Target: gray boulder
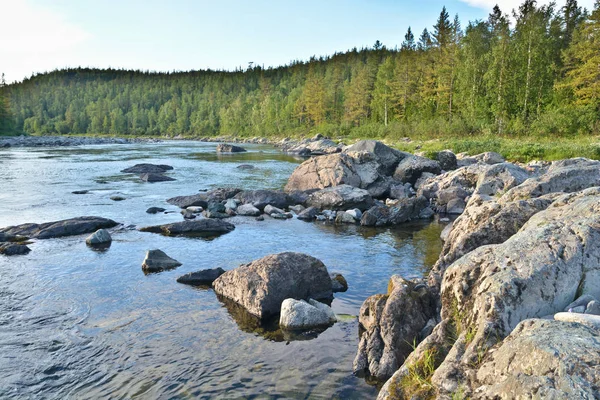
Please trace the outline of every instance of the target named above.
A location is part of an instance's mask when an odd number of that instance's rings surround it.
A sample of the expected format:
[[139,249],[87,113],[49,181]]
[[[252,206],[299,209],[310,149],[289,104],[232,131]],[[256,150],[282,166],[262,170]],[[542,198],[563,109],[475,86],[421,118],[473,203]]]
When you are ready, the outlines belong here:
[[218,144],[216,149],[217,153],[232,153],[245,152],[248,151],[244,148],[239,146],[228,144]]
[[12,243],[0,243],[0,253],[7,256],[22,255],[28,254],[32,250],[27,246],[22,244]]
[[177,282],[184,284],[199,286],[203,285],[208,286],[212,285],[212,283],[226,271],[221,268],[207,269],[188,273],[177,278]]
[[343,223],[350,224],[354,224],[358,221],[354,218],[354,216],[344,211],[337,211],[335,219],[335,223],[340,224],[345,224]]
[[424,157],[416,156],[411,156],[403,159],[397,166],[393,176],[396,180],[414,185],[424,172],[435,174],[439,174],[441,171],[440,165],[438,161],[432,160]]
[[436,159],[439,163],[442,170],[447,171],[454,170],[458,168],[456,155],[450,150],[442,150],[436,154]]
[[226,272],[215,281],[213,286],[216,293],[233,300],[244,307],[252,314],[260,318],[276,315],[280,312],[282,302],[287,298],[302,299],[332,299],[331,281],[327,269],[323,263],[317,259],[306,254],[287,252],[267,256]]
[[162,174],[160,173],[146,173],[139,176],[142,181],[149,182],[157,182],[169,181],[173,181],[177,180],[173,178]]
[[168,236],[184,235],[191,236],[211,237],[221,235],[233,231],[236,227],[232,224],[219,219],[199,219],[197,220],[189,220],[173,223],[140,228],[139,231],[146,232],[159,233]]
[[379,165],[378,170],[382,175],[392,176],[396,168],[400,161],[412,155],[408,153],[402,152],[387,146],[381,142],[373,140],[362,140],[353,145],[346,148],[345,153],[358,152],[366,152],[372,154]]
[[331,273],[330,275],[332,283],[332,290],[334,293],[339,292],[346,292],[348,289],[348,284],[346,280],[342,274],[338,273]]
[[298,219],[307,221],[311,221],[315,219],[315,218],[319,213],[319,209],[315,207],[309,207],[299,213],[297,217]]
[[164,208],[156,207],[151,207],[146,210],[146,213],[151,214],[155,214],[166,211]]
[[262,213],[261,212],[258,208],[255,207],[251,204],[245,204],[238,206],[236,210],[237,215],[244,216],[258,216]]
[[383,205],[377,205],[372,207],[363,213],[360,222],[361,226],[378,226],[395,225],[419,218],[421,213],[428,205],[427,200],[422,196],[415,197],[396,200],[395,205],[390,207]]
[[137,164],[132,167],[126,168],[120,172],[126,173],[141,174],[154,173],[161,174],[167,171],[175,169],[172,166],[160,164],[159,165],[146,163]]
[[307,302],[303,300],[298,300],[291,298],[283,300],[281,307],[279,324],[281,328],[291,330],[303,330],[320,327],[324,327],[329,325],[335,321],[335,316],[331,310],[327,305],[315,301],[311,299]]
[[160,250],[156,249],[147,251],[145,258],[142,264],[142,269],[147,273],[152,273],[159,272],[176,268],[182,265],[180,262],[171,258],[165,253]]
[[14,226],[4,228],[0,228],[0,233],[4,233],[8,235],[17,236],[21,236],[40,239],[44,239],[78,235],[95,232],[96,230],[104,228],[111,228],[117,225],[117,222],[104,218],[91,216],[93,217],[81,217],[39,224],[30,223]]
[[293,204],[293,203],[289,196],[285,192],[270,190],[248,190],[246,191],[242,191],[235,195],[234,199],[240,200],[242,204],[250,204],[262,211],[267,205],[270,205],[277,208],[286,208]]
[[374,201],[368,191],[344,184],[338,186],[326,188],[311,194],[306,202],[309,207],[315,207],[319,209],[342,210],[352,208],[357,208],[363,210],[370,208]]
[[103,229],[99,229],[94,233],[86,238],[86,243],[91,246],[104,245],[108,244],[112,242],[112,239],[110,234],[107,230]]

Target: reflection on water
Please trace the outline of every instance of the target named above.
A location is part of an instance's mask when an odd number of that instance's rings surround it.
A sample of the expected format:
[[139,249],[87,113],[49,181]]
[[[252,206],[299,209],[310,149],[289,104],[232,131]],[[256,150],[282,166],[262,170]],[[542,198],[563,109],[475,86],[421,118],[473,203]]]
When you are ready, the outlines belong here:
[[[34,242],[28,246],[33,250],[28,255],[9,258],[0,256],[0,398],[96,398],[100,397],[131,398],[373,398],[378,390],[350,373],[358,341],[356,316],[363,301],[372,294],[385,292],[390,275],[397,273],[409,278],[420,276],[434,263],[440,249],[441,224],[414,223],[391,229],[378,229],[266,218],[262,223],[251,218],[237,217],[228,220],[237,226],[234,231],[209,241],[197,238],[164,236],[130,229],[112,230],[113,244],[102,252],[87,247],[84,236]],[[300,160],[286,156],[267,146],[248,145],[248,153],[220,157],[215,154],[215,144],[176,142],[172,143],[114,145],[51,149],[0,149],[0,226],[29,222],[42,222],[85,215],[97,215],[139,227],[182,221],[178,208],[165,203],[167,198],[222,186],[249,188],[281,188]],[[297,250],[321,259],[330,270],[344,274],[350,290],[334,295],[333,311],[348,320],[322,331],[298,337],[279,330],[275,322],[260,325],[226,301],[220,301],[211,289],[200,289],[175,282],[178,276],[201,269],[220,267],[230,269],[272,253]],[[173,165],[175,169],[168,174],[178,181],[149,184],[119,171],[140,161]],[[141,266],[146,250],[159,248],[183,264],[179,269],[144,276]],[[150,206],[164,207],[173,214],[145,214]],[[118,192],[127,200],[115,203],[108,198]],[[254,165],[254,170],[237,169],[241,163]],[[74,195],[71,191],[89,189],[88,195]]]

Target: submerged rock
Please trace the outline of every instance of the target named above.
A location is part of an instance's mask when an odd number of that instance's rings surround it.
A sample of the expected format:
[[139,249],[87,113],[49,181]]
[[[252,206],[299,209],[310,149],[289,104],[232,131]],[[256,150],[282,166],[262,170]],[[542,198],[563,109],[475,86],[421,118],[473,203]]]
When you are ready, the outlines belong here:
[[166,211],[164,208],[156,207],[151,207],[146,210],[146,213],[151,214],[155,214]]
[[287,252],[267,256],[229,271],[220,276],[213,284],[215,292],[233,300],[243,306],[252,314],[260,318],[276,315],[280,312],[282,302],[287,298],[304,299],[332,299],[332,291],[331,280],[324,264],[314,257],[300,253]]
[[117,201],[122,201],[126,200],[126,198],[122,196],[118,195],[115,195],[110,197],[110,200]]
[[159,272],[176,268],[182,265],[181,263],[174,259],[170,258],[167,254],[160,250],[156,249],[147,251],[145,258],[142,264],[142,269],[147,273],[152,273]]
[[201,270],[183,275],[177,278],[177,282],[184,284],[194,285],[198,286],[203,285],[209,286],[220,276],[226,271],[220,267],[218,268]]
[[239,146],[228,144],[218,144],[216,149],[217,153],[232,153],[245,152],[248,151],[244,148]]
[[32,250],[27,246],[22,244],[10,243],[0,243],[0,253],[7,256],[22,255],[28,254]]
[[92,217],[81,217],[52,222],[39,224],[31,223],[8,227],[0,229],[0,233],[4,233],[10,235],[41,239],[55,238],[60,237],[78,235],[95,232],[97,230],[103,228],[111,228],[117,225],[117,222],[105,218],[90,216]]
[[335,321],[335,315],[329,306],[311,299],[307,302],[303,300],[298,300],[291,298],[283,300],[281,307],[279,324],[281,328],[287,329],[302,330],[318,327],[328,326]]
[[154,173],[161,174],[167,171],[175,169],[172,166],[160,164],[159,165],[146,163],[137,164],[132,167],[126,168],[120,172],[126,173],[143,174]]
[[235,226],[232,224],[219,219],[200,219],[198,220],[189,220],[173,223],[147,227],[141,228],[138,230],[145,232],[160,233],[167,236],[178,235],[199,236],[210,237],[228,233],[234,230]]
[[159,173],[146,173],[139,176],[142,181],[149,182],[156,182],[171,181],[175,181],[176,179],[167,176]]

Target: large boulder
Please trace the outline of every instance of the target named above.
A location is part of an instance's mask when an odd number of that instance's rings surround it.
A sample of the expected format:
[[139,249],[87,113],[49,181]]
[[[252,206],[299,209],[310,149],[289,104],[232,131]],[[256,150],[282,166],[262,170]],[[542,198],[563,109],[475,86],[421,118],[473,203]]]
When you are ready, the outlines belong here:
[[139,231],[146,232],[158,233],[169,236],[183,235],[192,236],[211,237],[221,235],[233,231],[236,227],[232,224],[219,219],[198,219],[194,220],[187,220],[179,222],[140,228]]
[[111,228],[119,224],[111,219],[91,216],[92,217],[81,217],[46,223],[39,224],[29,223],[16,226],[12,226],[0,229],[0,233],[16,236],[21,236],[40,239],[44,239],[78,235],[95,232],[96,230],[104,228]]
[[236,194],[234,198],[241,201],[242,204],[250,204],[262,211],[267,205],[270,205],[279,208],[286,208],[292,205],[292,201],[286,193],[280,191],[268,190],[245,190],[247,191],[242,191]]
[[306,203],[310,207],[314,207],[319,209],[340,210],[355,208],[362,210],[368,209],[373,203],[373,199],[367,190],[361,189],[346,184],[333,187],[331,187],[312,193],[308,198]]
[[108,244],[112,242],[112,239],[110,234],[107,230],[103,229],[99,229],[91,235],[86,238],[86,243],[91,246],[99,246]]
[[258,208],[255,207],[251,204],[245,204],[238,206],[236,209],[236,214],[242,216],[258,216],[262,213],[261,212]]
[[600,331],[580,324],[536,319],[530,319],[521,322],[502,344],[478,370],[476,377],[478,387],[474,393],[476,398],[495,399],[533,398],[572,399],[592,399],[600,397]]
[[377,169],[381,174],[389,176],[393,175],[394,171],[401,160],[411,156],[410,154],[391,148],[381,142],[373,140],[363,140],[346,148],[344,152],[349,153],[366,152],[373,155],[375,160],[379,165]]
[[409,157],[404,158],[397,166],[393,176],[395,179],[404,183],[409,183],[414,185],[424,172],[428,173],[437,174],[441,172],[440,162],[423,157],[414,155]]
[[246,152],[247,150],[242,147],[234,145],[228,144],[218,144],[216,149],[217,153],[231,153]]
[[27,245],[15,243],[0,243],[0,253],[7,256],[22,255],[28,254],[31,250]]
[[174,259],[170,257],[165,253],[160,250],[156,249],[147,251],[145,258],[142,264],[142,268],[144,272],[149,273],[154,273],[172,269],[176,268],[182,265],[181,263]]
[[378,226],[395,225],[419,218],[421,217],[421,212],[428,206],[428,202],[426,198],[422,196],[418,196],[416,197],[398,199],[393,206],[377,205],[370,208],[362,214],[360,224],[364,226]]
[[126,173],[142,174],[153,173],[161,174],[167,171],[175,169],[172,166],[160,164],[159,165],[147,163],[143,163],[141,164],[137,164],[131,167],[122,170],[121,172]]
[[241,191],[241,189],[235,188],[217,188],[209,191],[187,196],[179,196],[171,198],[166,201],[170,204],[175,205],[181,208],[186,208],[194,206],[199,206],[207,209],[209,203],[218,203],[232,198]]
[[482,171],[477,181],[475,191],[476,194],[493,196],[497,194],[502,194],[508,190],[523,183],[530,177],[530,173],[524,169],[512,163],[503,162],[492,165]]
[[436,159],[439,163],[442,170],[447,171],[453,170],[458,168],[456,155],[450,150],[442,150],[436,154]]
[[229,271],[220,276],[213,284],[216,293],[233,300],[247,309],[250,314],[263,318],[280,313],[282,303],[286,298],[301,299],[332,299],[332,285],[327,269],[323,263],[314,257],[300,253],[286,252],[267,256]]
[[426,334],[421,333],[435,314],[435,299],[429,287],[419,280],[409,281],[395,274],[390,280],[387,294],[371,296],[363,303],[359,315],[360,328],[363,332],[360,340],[358,352],[354,361],[353,368],[355,373],[361,373],[365,372],[381,380],[389,378],[402,364],[407,356],[411,353],[414,345],[422,340]]
[[283,300],[281,307],[279,324],[281,328],[291,330],[303,330],[327,326],[336,321],[335,315],[329,306],[311,299],[307,302],[303,300],[298,300],[291,298]]
[[292,146],[285,146],[283,149],[284,152],[290,154],[295,154],[303,156],[310,156],[317,155],[332,154],[341,152],[342,148],[336,143],[330,139],[318,138],[319,139],[308,140],[304,140],[301,142]]

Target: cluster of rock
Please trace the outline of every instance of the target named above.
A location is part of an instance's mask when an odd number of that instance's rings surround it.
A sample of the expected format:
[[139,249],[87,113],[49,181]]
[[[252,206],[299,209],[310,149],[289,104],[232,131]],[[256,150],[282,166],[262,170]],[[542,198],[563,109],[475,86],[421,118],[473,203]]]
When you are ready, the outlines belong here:
[[[598,300],[600,296],[600,162],[584,159],[564,160],[547,164],[516,165],[489,154],[477,157],[458,159],[458,168],[415,184],[416,193],[429,200],[431,207],[439,212],[455,206],[460,199],[465,210],[442,234],[444,246],[439,258],[426,280],[417,282],[393,276],[388,294],[371,296],[363,305],[359,321],[363,332],[354,366],[357,373],[368,373],[386,382],[379,395],[379,399],[395,399],[432,397],[449,398],[458,394],[471,398],[599,398],[600,392],[600,311]],[[429,362],[427,372],[422,366]]]
[[143,142],[158,142],[158,140],[152,139],[131,139],[121,138],[99,137],[86,137],[40,136],[26,136],[19,136],[0,138],[0,148],[17,147],[53,147],[74,146],[93,145],[116,144],[125,144]]
[[164,174],[167,172],[174,169],[171,165],[143,163],[141,164],[137,164],[131,167],[121,170],[122,173],[138,174],[141,180],[147,182],[152,182],[174,181],[177,180]]
[[337,153],[341,152],[343,145],[335,142],[318,134],[315,137],[298,141],[286,138],[276,144],[284,153],[302,156],[314,156]]

